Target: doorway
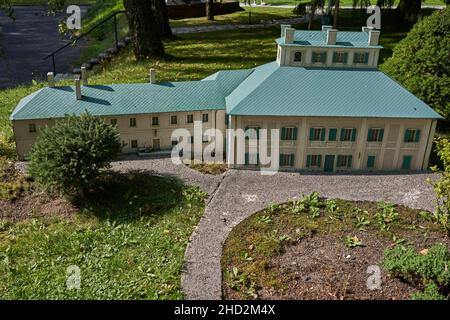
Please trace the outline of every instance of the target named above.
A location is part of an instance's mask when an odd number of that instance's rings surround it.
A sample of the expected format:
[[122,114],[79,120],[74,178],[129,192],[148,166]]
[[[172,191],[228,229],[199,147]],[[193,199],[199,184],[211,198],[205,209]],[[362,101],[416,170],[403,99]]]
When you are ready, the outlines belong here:
[[153,149],[156,150],[160,150],[160,139],[153,139]]
[[325,157],[324,168],[324,172],[333,172],[334,170],[335,155],[326,155]]

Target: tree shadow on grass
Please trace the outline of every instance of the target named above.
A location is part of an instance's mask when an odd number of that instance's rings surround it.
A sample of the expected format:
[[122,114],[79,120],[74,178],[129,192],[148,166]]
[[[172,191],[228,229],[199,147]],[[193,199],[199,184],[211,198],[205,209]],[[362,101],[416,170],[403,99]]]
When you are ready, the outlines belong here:
[[85,195],[74,198],[72,202],[84,212],[95,216],[101,220],[111,220],[117,223],[126,223],[147,215],[155,215],[162,214],[183,203],[183,191],[186,187],[181,180],[171,176],[162,176],[152,175],[147,172],[139,171],[131,171],[126,173],[111,172],[99,179],[99,183],[93,188],[88,191]]

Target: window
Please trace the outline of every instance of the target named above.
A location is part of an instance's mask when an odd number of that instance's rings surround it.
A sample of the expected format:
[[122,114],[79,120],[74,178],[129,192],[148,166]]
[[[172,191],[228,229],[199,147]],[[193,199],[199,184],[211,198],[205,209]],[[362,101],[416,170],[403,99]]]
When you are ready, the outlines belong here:
[[202,122],[205,123],[209,121],[209,114],[203,114],[202,117]]
[[171,125],[176,125],[177,123],[177,116],[171,116]]
[[353,62],[356,63],[361,63],[367,64],[368,62],[369,57],[369,53],[367,52],[364,53],[356,52],[354,54]]
[[259,131],[260,127],[256,126],[247,126],[245,130],[245,135],[246,139],[259,139]]
[[136,118],[130,118],[130,127],[136,127],[137,125],[137,123]]
[[284,127],[286,128],[282,128],[281,135],[281,140],[297,140],[297,131],[298,131],[296,127]]
[[405,155],[404,157],[403,155],[402,170],[410,170],[411,168],[412,156],[408,155]]
[[194,117],[191,113],[191,115],[187,115],[187,123],[190,124],[194,123]]
[[327,52],[313,52],[312,55],[312,62],[315,63],[326,63],[327,57]]
[[342,128],[341,131],[340,137],[340,141],[355,141],[356,139],[356,129],[354,128]]
[[337,160],[337,167],[346,167],[350,168],[352,164],[352,155],[338,155]]
[[406,129],[404,137],[404,141],[405,143],[418,142],[420,141],[420,130],[416,129]]
[[348,57],[348,53],[346,52],[334,52],[333,55],[333,62],[336,63],[347,63]]
[[368,156],[367,163],[367,168],[374,168],[375,164],[375,156]]
[[280,154],[280,166],[294,166],[294,154]]
[[325,133],[326,129],[324,128],[310,128],[310,141],[325,141]]
[[331,141],[336,141],[337,139],[337,128],[330,128],[329,131],[329,136],[328,140]]
[[308,155],[307,158],[307,167],[321,167],[322,157],[322,155]]
[[298,52],[298,51],[294,53],[294,62],[301,62],[302,60],[302,52]]
[[131,140],[131,148],[135,149],[138,148],[138,141],[136,140]]
[[110,122],[111,125],[113,126],[117,126],[117,119],[111,119]]
[[159,124],[159,118],[157,117],[152,117],[152,125],[154,126],[158,126]]
[[37,126],[33,123],[29,124],[29,133],[35,133],[37,132],[36,127]]
[[368,132],[368,136],[367,141],[372,142],[379,142],[383,141],[384,131],[384,129],[378,128],[370,128]]

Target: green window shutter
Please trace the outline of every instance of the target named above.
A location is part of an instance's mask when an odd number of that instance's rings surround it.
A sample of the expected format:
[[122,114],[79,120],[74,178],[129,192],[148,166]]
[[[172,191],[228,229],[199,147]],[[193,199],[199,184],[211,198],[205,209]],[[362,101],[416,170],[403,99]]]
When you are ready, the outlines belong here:
[[311,155],[308,155],[307,158],[307,162],[306,166],[309,168],[311,165]]
[[349,155],[348,158],[347,167],[351,168],[352,164],[352,155]]
[[321,61],[322,63],[326,63],[327,59],[327,52],[325,52],[325,53],[321,55],[322,59]]
[[296,126],[293,130],[293,140],[297,140],[298,133],[298,129]]
[[294,166],[295,160],[295,155],[293,154],[291,154],[290,161],[290,166]]
[[282,128],[281,133],[281,140],[286,140],[286,128]]
[[318,53],[314,52],[312,54],[312,62],[317,62],[318,58],[317,60],[317,54]]
[[337,62],[337,52],[333,52],[333,61],[334,63]]
[[314,128],[310,128],[310,132],[309,139],[311,141],[313,141],[314,135]]
[[348,54],[346,51],[344,54],[344,63],[347,64],[348,62]]
[[321,141],[325,141],[326,129],[324,128],[322,128],[321,135]]
[[342,155],[338,155],[337,158],[337,165],[340,166],[342,159]]
[[345,129],[343,128],[341,128],[340,137],[340,141],[343,141],[345,136]]
[[384,135],[384,129],[380,129],[379,135],[378,137],[378,141],[381,142],[383,141]]
[[407,142],[409,139],[408,140],[409,136],[409,131],[410,130],[406,129],[404,135],[404,142]]
[[403,157],[402,168],[404,170],[409,170],[411,168],[412,156],[405,156]]
[[318,163],[318,167],[321,167],[322,157],[322,155],[318,155],[318,161],[317,159]]
[[337,131],[337,129],[336,128],[332,128],[330,129],[329,130],[329,141],[336,141]]
[[369,53],[364,53],[364,63],[366,63],[367,65],[369,58]]
[[353,63],[357,63],[359,57],[359,53],[354,53],[353,58]]
[[367,141],[370,141],[368,142],[372,141],[372,129],[369,128],[368,132]]
[[420,140],[420,135],[421,133],[419,129],[416,130],[415,138],[415,142],[419,142]]
[[249,163],[249,154],[247,153],[245,153],[245,165],[248,165]]
[[353,128],[352,131],[352,135],[351,139],[352,141],[356,141],[356,135],[357,131],[356,128]]

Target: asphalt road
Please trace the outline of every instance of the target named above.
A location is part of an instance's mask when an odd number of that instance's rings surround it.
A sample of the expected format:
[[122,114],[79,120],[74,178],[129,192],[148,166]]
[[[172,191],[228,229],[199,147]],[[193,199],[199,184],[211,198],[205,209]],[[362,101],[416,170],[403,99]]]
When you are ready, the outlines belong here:
[[[46,6],[26,6],[24,7],[15,7],[16,20],[12,21],[5,14],[0,12],[0,47],[3,52],[0,51],[0,89],[4,88],[13,87],[22,84],[29,84],[34,79],[44,78],[47,72],[52,71],[52,64],[51,59],[44,61],[44,57],[67,43],[67,40],[62,40],[57,27],[62,15],[50,16],[46,16]],[[70,63],[79,57],[84,46],[82,42],[75,47],[69,47],[56,57],[57,73],[61,73],[70,72]],[[87,7],[82,7],[82,14],[86,12]]]

